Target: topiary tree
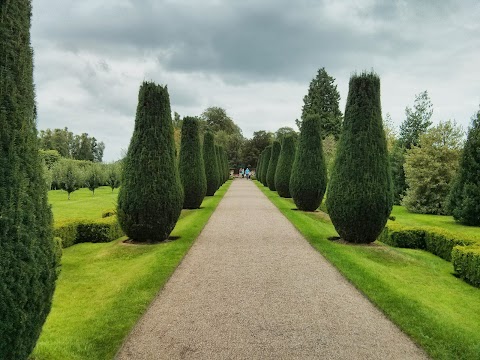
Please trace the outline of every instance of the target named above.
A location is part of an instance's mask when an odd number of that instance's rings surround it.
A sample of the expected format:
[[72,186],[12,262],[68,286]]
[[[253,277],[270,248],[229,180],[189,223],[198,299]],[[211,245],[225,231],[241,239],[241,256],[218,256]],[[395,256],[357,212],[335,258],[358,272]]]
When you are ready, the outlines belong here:
[[382,121],[380,98],[380,79],[375,73],[363,73],[359,75],[353,75],[350,80],[343,129],[338,145],[337,152],[329,187],[326,203],[330,217],[338,233],[344,240],[355,243],[369,243],[375,241],[385,225],[393,206],[393,190],[388,158],[386,141]]
[[122,185],[119,190],[117,211],[119,223],[127,236],[135,241],[144,242],[151,242],[162,241],[168,238],[178,219],[182,208],[184,197],[176,162],[174,138],[169,96],[167,86],[163,87],[152,82],[144,82],[140,88],[134,132],[124,162]]
[[278,160],[281,148],[280,142],[276,141],[272,142],[272,147],[271,154],[267,171],[267,184],[269,188],[272,192],[276,190],[275,185],[275,174]]
[[291,172],[295,158],[296,150],[295,137],[291,135],[286,135],[283,139],[282,145],[276,169],[275,178],[275,186],[277,193],[278,191],[279,196],[287,198],[291,197],[290,192],[290,182]]
[[52,214],[47,198],[47,188],[43,177],[37,139],[35,98],[33,80],[33,53],[30,42],[31,0],[26,0],[0,1],[0,180],[0,359],[24,360],[28,358],[35,345],[51,306],[59,262],[57,255],[58,247],[53,239]]
[[456,220],[466,225],[475,226],[480,226],[480,134],[480,109],[472,120],[471,126],[469,130],[460,163],[460,168],[458,174],[451,191],[450,198],[450,208]]
[[192,117],[185,117],[183,120],[181,136],[181,144],[179,162],[179,170],[181,182],[184,190],[184,198],[183,209],[194,209],[199,208],[206,194],[207,188],[207,182],[205,172],[205,168],[200,139],[198,119]]
[[327,171],[323,155],[321,125],[322,127],[320,115],[307,115],[301,125],[300,134],[296,153],[292,168],[290,180],[290,193],[298,209],[305,211],[314,211],[319,207],[325,193],[327,182]]
[[261,174],[262,160],[263,152],[262,152],[259,157],[258,159],[256,171],[255,176],[256,180],[259,181]]
[[205,168],[207,184],[207,189],[206,196],[213,196],[218,188],[218,177],[219,179],[217,163],[215,153],[214,134],[208,131],[204,135],[203,152]]
[[221,161],[220,156],[220,151],[219,145],[215,144],[215,158],[217,166],[218,171],[217,186],[217,191],[219,187],[220,188],[223,183],[223,178],[222,174],[223,174]]
[[228,179],[229,181],[230,169],[229,170],[228,156],[226,150],[222,147],[223,151],[222,155],[223,155],[224,173],[224,181],[225,183]]
[[267,186],[267,172],[269,164],[272,151],[272,146],[270,145],[266,147],[264,151],[265,152],[263,157],[264,159],[264,161],[262,162],[262,166],[261,177],[262,175],[261,181],[264,186]]

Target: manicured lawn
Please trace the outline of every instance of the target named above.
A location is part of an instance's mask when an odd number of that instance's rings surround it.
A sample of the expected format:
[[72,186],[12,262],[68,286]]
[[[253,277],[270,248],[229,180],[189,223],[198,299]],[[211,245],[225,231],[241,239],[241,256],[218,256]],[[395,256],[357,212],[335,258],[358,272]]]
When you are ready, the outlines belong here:
[[468,239],[477,240],[480,242],[480,227],[465,226],[455,221],[452,216],[429,215],[423,214],[417,214],[408,212],[406,208],[401,206],[395,206],[391,214],[397,218],[394,222],[389,220],[389,224],[396,224],[408,226],[416,226],[427,229],[430,228],[441,228],[455,234],[460,234]]
[[52,209],[55,221],[59,221],[71,218],[86,218],[90,219],[95,218],[101,218],[102,211],[116,208],[116,204],[118,193],[118,189],[114,189],[113,193],[110,187],[101,187],[96,189],[94,197],[90,190],[83,188],[71,193],[71,197],[68,201],[68,196],[66,192],[61,190],[55,190],[49,191],[48,195],[49,201],[52,205]]
[[[319,252],[327,258],[348,279],[406,333],[412,337],[433,359],[480,359],[480,289],[473,287],[452,275],[452,264],[426,251],[394,248],[377,242],[369,246],[357,246],[340,244],[328,240],[328,237],[337,235],[333,226],[321,212],[312,214],[296,211],[292,200],[278,197],[277,193],[273,192],[256,182],[265,195],[269,198]],[[408,216],[396,209],[399,214],[396,221],[407,221]],[[457,225],[448,223],[453,227]]]
[[[41,360],[112,359],[131,329],[172,274],[203,228],[228,188],[231,182],[227,182],[213,197],[207,197],[199,210],[184,211],[171,236],[179,236],[178,240],[154,245],[127,245],[122,243],[123,238],[110,243],[92,244],[78,244],[64,250],[62,261],[62,270],[53,300],[53,306],[33,355],[34,359]],[[86,203],[79,202],[83,208]],[[54,207],[58,205],[54,199]]]

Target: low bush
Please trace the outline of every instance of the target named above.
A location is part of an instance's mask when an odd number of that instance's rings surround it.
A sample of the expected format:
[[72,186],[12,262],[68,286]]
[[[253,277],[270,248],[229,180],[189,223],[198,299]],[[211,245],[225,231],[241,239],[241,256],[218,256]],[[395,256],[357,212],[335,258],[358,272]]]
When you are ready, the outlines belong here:
[[442,232],[440,229],[435,231],[426,231],[425,236],[426,250],[444,259],[444,260],[451,261],[452,257],[452,251],[454,247],[458,246],[462,246],[471,245],[475,243],[474,241],[462,239],[458,238],[458,236],[446,232]]
[[87,219],[75,219],[62,222],[55,224],[54,231],[54,235],[62,239],[62,247],[66,248],[79,243],[90,242],[95,243],[108,242],[116,239],[124,235],[124,234],[120,227],[116,216],[111,216],[100,219],[93,220]]
[[454,246],[452,253],[452,260],[454,269],[458,276],[467,282],[476,287],[480,287],[480,248],[479,244],[474,246]]
[[403,248],[422,249],[426,249],[425,238],[425,230],[416,228],[408,228],[402,227],[390,226],[386,227],[380,235],[378,239],[380,241],[391,246]]
[[112,217],[110,216],[115,216],[116,214],[116,210],[114,209],[110,209],[102,211],[102,213],[101,217],[103,218]]

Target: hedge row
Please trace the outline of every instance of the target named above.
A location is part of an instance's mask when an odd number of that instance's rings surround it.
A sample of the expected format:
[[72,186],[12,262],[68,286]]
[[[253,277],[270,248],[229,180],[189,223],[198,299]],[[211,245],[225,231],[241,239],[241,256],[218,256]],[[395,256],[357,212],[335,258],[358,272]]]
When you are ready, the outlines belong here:
[[92,220],[88,219],[73,219],[60,222],[55,224],[54,229],[54,236],[61,238],[62,248],[66,248],[79,243],[89,242],[96,243],[109,242],[124,236],[124,234],[120,227],[116,216],[104,217],[106,218]]
[[457,246],[453,248],[452,255],[452,260],[455,272],[457,273],[460,278],[476,287],[480,287],[480,245],[476,245],[474,246]]

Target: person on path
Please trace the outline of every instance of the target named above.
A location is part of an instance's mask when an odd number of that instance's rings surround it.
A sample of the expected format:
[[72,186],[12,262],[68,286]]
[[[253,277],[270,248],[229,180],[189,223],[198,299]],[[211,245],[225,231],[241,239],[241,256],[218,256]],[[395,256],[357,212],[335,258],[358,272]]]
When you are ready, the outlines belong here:
[[250,178],[250,169],[247,167],[245,171],[245,174],[248,181]]
[[242,168],[241,167],[239,173],[242,178],[244,178],[244,169]]

